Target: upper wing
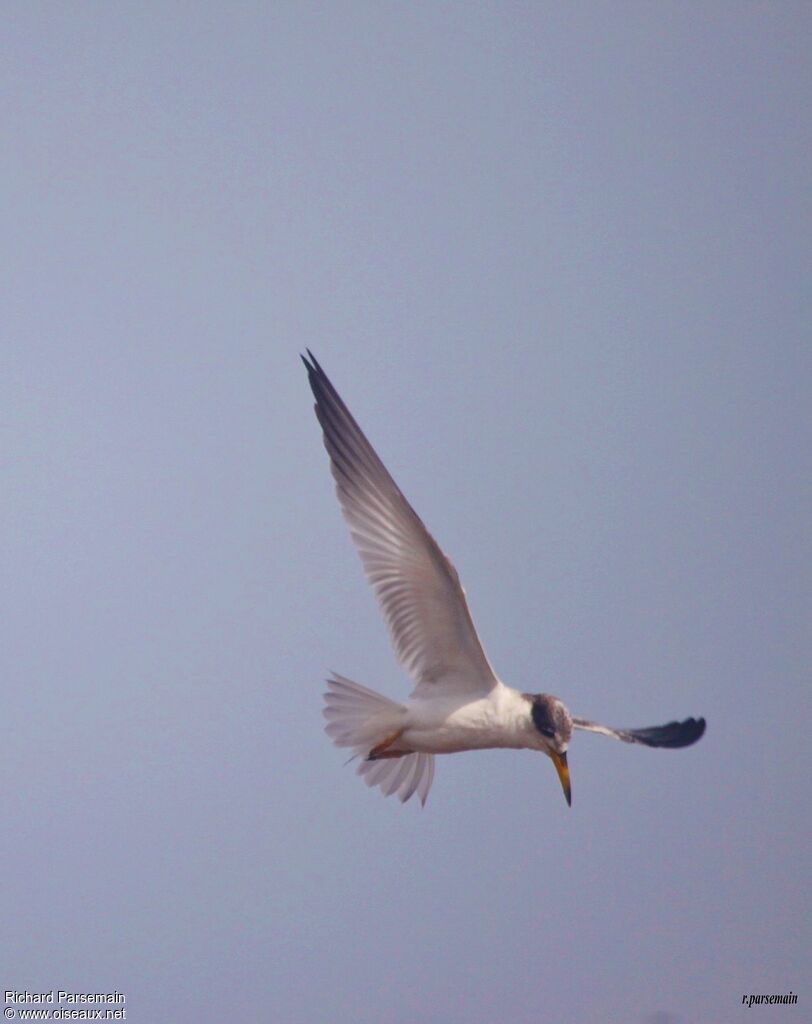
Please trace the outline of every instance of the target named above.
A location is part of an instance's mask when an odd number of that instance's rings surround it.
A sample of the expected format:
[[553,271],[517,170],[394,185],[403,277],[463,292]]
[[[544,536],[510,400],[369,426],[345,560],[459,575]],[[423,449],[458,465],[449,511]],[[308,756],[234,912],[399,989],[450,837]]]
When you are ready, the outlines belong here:
[[479,641],[456,570],[440,549],[393,480],[309,349],[309,360],[302,356],[316,401],[315,410],[321,424],[341,507],[363,562],[364,570],[378,597],[398,659],[417,682],[416,690],[424,684],[438,683],[468,692],[486,693],[498,682]]
[[572,723],[575,728],[598,733],[629,743],[637,743],[655,747],[676,749],[688,746],[699,740],[704,733],[706,726],[705,718],[689,718],[681,722],[672,722],[665,725],[638,729],[617,729],[574,717]]

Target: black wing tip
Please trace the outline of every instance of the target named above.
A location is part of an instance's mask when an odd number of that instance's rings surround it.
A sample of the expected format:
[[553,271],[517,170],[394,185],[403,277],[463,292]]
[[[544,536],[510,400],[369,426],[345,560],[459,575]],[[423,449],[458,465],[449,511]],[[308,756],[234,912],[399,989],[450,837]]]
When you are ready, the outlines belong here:
[[310,349],[306,349],[307,356],[299,354],[308,374],[308,379],[315,398],[317,399],[317,405],[327,400],[342,403],[327,375]]
[[681,722],[674,721],[662,726],[629,731],[636,741],[652,747],[671,749],[678,749],[692,745],[702,737],[706,729],[706,720],[702,718],[695,718],[691,717]]
[[323,373],[317,360],[310,349],[306,348],[307,357],[306,355],[300,353],[300,357],[309,374],[319,373]]

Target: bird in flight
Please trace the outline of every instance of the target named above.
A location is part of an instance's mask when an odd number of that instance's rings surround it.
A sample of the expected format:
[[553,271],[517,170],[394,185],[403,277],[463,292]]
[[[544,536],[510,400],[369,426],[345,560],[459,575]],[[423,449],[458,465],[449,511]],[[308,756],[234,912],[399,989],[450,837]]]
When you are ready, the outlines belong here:
[[406,801],[416,792],[424,805],[433,781],[435,755],[490,748],[532,749],[548,755],[556,768],[568,805],[572,803],[567,751],[574,728],[649,747],[680,748],[694,744],[706,731],[703,717],[638,729],[617,729],[573,716],[560,699],[547,693],[527,694],[503,684],[493,670],[476,631],[457,572],[401,492],[310,350],[304,359],[341,508],[386,621],[398,660],[416,683],[409,699],[400,703],[335,673],[327,680],[324,711],[327,733],[339,747],[350,748],[360,760],[358,772],[367,784]]

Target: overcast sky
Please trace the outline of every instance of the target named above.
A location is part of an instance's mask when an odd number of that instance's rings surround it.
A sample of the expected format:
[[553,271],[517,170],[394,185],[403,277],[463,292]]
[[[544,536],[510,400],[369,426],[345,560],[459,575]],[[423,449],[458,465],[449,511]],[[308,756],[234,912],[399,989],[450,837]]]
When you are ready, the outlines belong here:
[[[810,1000],[810,558],[812,358],[810,346],[810,9],[807,3],[12,3],[5,5],[0,90],[4,142],[0,399],[3,472],[1,654],[5,731],[0,749],[0,989],[125,992],[129,1022],[584,1022],[713,1023],[778,1013],[740,1005],[746,993],[799,993],[796,1022]],[[574,805],[568,809],[549,760],[528,752],[479,752],[441,759],[426,809],[368,791],[322,732],[321,689],[331,668],[395,697],[409,693],[338,508],[299,352],[312,348],[402,488],[458,568],[488,655],[506,683],[561,696],[576,714],[627,727],[704,714],[708,734],[689,751],[652,751],[577,733],[570,750]]]

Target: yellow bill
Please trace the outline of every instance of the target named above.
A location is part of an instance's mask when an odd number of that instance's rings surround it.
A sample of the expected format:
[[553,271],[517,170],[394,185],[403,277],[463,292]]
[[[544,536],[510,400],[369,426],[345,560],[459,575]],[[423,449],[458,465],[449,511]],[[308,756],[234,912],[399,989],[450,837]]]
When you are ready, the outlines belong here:
[[569,771],[566,752],[559,754],[553,751],[550,755],[558,774],[568,805],[571,806],[571,788]]

